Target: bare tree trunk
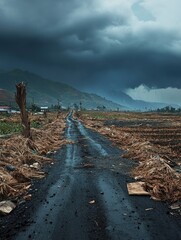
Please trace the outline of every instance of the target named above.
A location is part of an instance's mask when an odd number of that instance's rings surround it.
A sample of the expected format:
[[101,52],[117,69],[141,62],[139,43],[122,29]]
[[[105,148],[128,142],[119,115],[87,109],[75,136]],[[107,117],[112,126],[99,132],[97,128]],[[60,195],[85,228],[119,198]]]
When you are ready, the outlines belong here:
[[47,118],[47,112],[45,111],[43,112],[44,118]]
[[27,138],[31,138],[30,126],[30,122],[28,116],[28,112],[26,110],[26,86],[23,82],[16,85],[16,87],[17,91],[15,97],[16,102],[18,105],[20,109],[22,124],[23,129],[22,131],[22,135]]

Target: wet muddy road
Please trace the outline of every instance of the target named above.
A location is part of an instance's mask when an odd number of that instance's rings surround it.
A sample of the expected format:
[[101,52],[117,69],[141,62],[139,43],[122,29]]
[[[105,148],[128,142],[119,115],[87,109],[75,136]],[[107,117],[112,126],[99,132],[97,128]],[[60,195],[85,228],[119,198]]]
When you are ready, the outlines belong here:
[[134,197],[127,194],[126,183],[132,181],[128,174],[129,171],[133,165],[133,162],[120,157],[122,151],[111,145],[111,143],[103,137],[98,134],[87,129],[78,121],[73,119],[70,113],[67,119],[67,127],[66,134],[68,139],[74,141],[76,144],[68,144],[61,150],[55,154],[56,164],[50,168],[48,177],[40,183],[35,183],[33,200],[29,203],[21,206],[15,211],[9,221],[11,228],[7,231],[8,227],[4,226],[4,233],[1,239],[9,239],[24,240],[28,239],[41,240],[75,240],[100,239],[147,240],[151,239],[176,240],[181,239],[181,218],[172,216],[165,204],[151,200],[147,197]]

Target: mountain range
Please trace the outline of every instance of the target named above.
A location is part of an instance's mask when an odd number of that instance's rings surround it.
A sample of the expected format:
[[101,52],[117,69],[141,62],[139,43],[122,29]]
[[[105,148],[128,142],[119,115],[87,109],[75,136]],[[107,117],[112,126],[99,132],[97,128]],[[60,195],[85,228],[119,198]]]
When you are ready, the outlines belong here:
[[[142,111],[153,110],[160,108],[164,108],[164,107],[168,106],[168,103],[152,102],[148,102],[140,100],[135,100],[132,98],[127,94],[122,91],[116,90],[118,91],[112,91],[110,90],[105,94],[107,99],[110,99],[116,103],[123,105],[128,109],[131,110],[138,110]],[[178,108],[179,106],[180,105],[171,104],[172,107]]]
[[[62,106],[66,107],[75,105],[79,105],[81,101],[82,108],[93,109],[97,109],[97,107],[101,108],[112,109],[116,110],[118,108],[122,110],[125,108],[119,104],[113,102],[95,94],[93,94],[82,92],[64,83],[58,82],[53,81],[42,77],[33,73],[27,71],[23,71],[19,69],[16,69],[11,71],[0,71],[0,89],[3,89],[4,91],[1,90],[0,95],[0,101],[1,103],[6,100],[10,101],[14,102],[14,94],[16,90],[15,85],[20,82],[24,82],[27,87],[27,101],[29,104],[34,103],[40,106],[47,106],[56,105],[60,102]],[[7,95],[6,99],[2,95]]]
[[15,102],[15,100],[14,95],[10,92],[4,89],[0,89],[0,105],[4,105],[8,104],[8,105]]
[[[120,90],[114,91],[109,91],[103,95],[107,97],[102,97],[96,94],[94,94],[83,92],[71,86],[64,83],[50,80],[33,73],[19,69],[15,69],[11,71],[0,70],[0,104],[11,102],[14,103],[14,94],[16,90],[15,85],[20,82],[26,83],[27,89],[27,101],[29,105],[33,103],[40,106],[47,106],[56,105],[59,103],[64,107],[72,106],[76,104],[79,106],[81,102],[83,108],[90,109],[105,108],[109,110],[139,110],[143,111],[148,110],[154,110],[158,108],[163,108],[169,104],[163,103],[154,103],[137,100],[132,99],[129,95]],[[178,107],[177,105],[172,107]]]

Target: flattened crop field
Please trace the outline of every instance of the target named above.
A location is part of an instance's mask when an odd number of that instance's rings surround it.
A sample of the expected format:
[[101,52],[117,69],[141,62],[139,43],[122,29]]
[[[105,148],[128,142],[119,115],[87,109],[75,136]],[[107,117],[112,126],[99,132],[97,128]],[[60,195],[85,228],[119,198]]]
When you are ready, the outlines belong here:
[[132,174],[136,180],[141,180],[146,183],[145,187],[151,194],[153,199],[161,200],[176,201],[181,199],[181,123],[181,114],[157,113],[144,113],[112,112],[87,112],[79,112],[78,116],[88,128],[90,128],[110,138],[116,145],[125,150],[123,157],[138,161],[138,166],[133,170]]

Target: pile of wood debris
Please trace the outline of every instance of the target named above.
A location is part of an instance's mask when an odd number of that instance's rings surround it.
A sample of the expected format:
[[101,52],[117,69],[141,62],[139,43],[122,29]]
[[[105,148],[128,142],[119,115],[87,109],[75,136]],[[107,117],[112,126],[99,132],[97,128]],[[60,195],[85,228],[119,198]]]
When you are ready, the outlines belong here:
[[141,162],[138,167],[137,167],[133,170],[133,174],[136,180],[140,180],[145,182],[145,190],[149,192],[151,195],[153,199],[158,200],[174,202],[181,200],[181,174],[178,173],[174,170],[166,163],[164,159],[162,159],[158,156],[156,157],[152,157],[151,159],[144,161]]
[[27,200],[30,196],[26,194],[28,194],[28,190],[31,186],[31,178],[43,178],[46,174],[40,169],[45,163],[54,161],[50,158],[46,157],[46,154],[55,151],[61,147],[66,141],[63,137],[65,126],[65,114],[62,114],[60,117],[50,123],[46,124],[40,129],[31,129],[32,139],[25,138],[20,135],[14,135],[7,139],[1,139],[0,142],[0,201],[7,200],[7,199],[16,200],[21,197]]
[[[137,126],[134,128],[124,127],[120,127],[113,125],[105,126],[105,120],[91,119],[88,115],[87,117],[81,117],[81,119],[87,128],[95,130],[111,139],[114,143],[122,149],[126,151],[123,155],[123,157],[131,159],[138,160],[140,164],[133,171],[133,175],[135,179],[144,182],[145,190],[149,192],[153,199],[173,202],[181,200],[181,174],[175,171],[171,166],[176,165],[181,166],[181,157],[180,152],[176,152],[168,146],[162,146],[158,144],[154,144],[146,138],[137,133],[142,130]],[[173,157],[174,161],[172,161],[171,156]],[[137,130],[134,132],[135,128]]]

